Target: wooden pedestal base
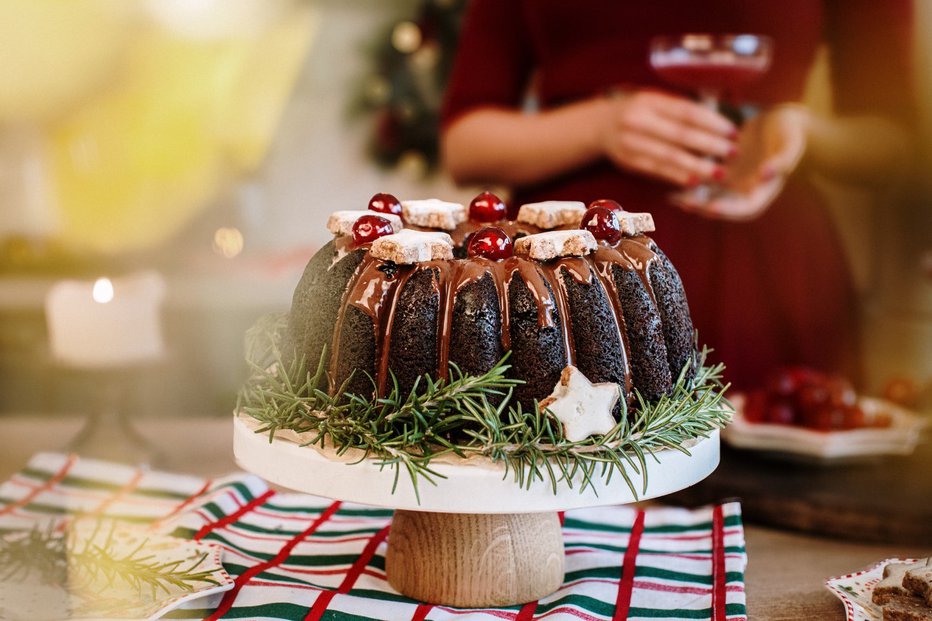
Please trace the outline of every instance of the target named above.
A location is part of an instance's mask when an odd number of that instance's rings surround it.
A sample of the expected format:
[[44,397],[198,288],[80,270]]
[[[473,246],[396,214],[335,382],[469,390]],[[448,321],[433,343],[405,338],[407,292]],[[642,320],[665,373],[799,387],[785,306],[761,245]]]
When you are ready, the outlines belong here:
[[406,596],[427,603],[463,607],[492,607],[516,605],[536,600],[553,592],[562,584],[564,576],[564,549],[561,529],[557,513],[509,514],[455,514],[396,510],[390,532],[386,562],[387,577],[391,585]]

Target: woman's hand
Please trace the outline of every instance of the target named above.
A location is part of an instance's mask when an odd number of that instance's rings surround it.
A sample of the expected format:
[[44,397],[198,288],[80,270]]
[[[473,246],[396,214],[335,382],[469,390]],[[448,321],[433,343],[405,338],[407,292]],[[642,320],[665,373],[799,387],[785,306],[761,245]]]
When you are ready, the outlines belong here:
[[608,101],[606,109],[608,117],[602,132],[602,147],[607,157],[620,168],[686,187],[711,179],[722,180],[725,176],[725,169],[720,162],[735,156],[738,150],[734,141],[738,132],[734,124],[719,113],[688,99],[654,90],[643,90],[611,96]]
[[742,127],[738,142],[739,155],[728,162],[725,175],[720,184],[724,192],[714,193],[709,201],[704,203],[690,203],[686,200],[679,203],[682,208],[707,217],[734,220],[750,220],[761,215],[781,191],[788,177],[797,167],[806,149],[811,113],[803,106],[793,104],[778,106],[751,119]]

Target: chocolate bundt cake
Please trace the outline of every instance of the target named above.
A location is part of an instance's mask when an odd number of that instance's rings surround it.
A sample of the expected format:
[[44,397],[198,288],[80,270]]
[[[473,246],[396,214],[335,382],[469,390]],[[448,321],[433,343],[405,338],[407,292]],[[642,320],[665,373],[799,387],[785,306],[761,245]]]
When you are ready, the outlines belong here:
[[389,194],[374,197],[367,212],[335,212],[327,226],[338,236],[312,257],[295,291],[289,319],[288,335],[294,351],[313,368],[325,353],[330,389],[370,396],[376,391],[383,396],[392,388],[391,374],[403,393],[410,390],[419,376],[446,377],[452,363],[467,375],[485,374],[509,351],[510,376],[523,380],[514,397],[526,408],[551,394],[565,367],[575,365],[591,382],[616,382],[630,404],[636,389],[648,402],[670,393],[681,372],[690,380],[695,371],[694,333],[682,284],[672,264],[645,232],[654,230],[650,215],[626,213],[611,200],[587,208],[581,203],[552,202],[523,206],[517,221],[500,220],[505,211],[494,196],[484,192],[469,208],[439,201],[413,201],[399,205]]

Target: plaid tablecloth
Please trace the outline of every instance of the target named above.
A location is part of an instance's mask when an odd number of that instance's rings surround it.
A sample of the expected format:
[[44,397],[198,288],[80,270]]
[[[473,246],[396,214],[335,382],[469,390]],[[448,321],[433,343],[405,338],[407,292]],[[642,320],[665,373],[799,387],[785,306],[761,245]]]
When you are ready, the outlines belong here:
[[567,570],[563,586],[554,594],[523,606],[497,609],[462,609],[421,604],[396,593],[385,579],[385,555],[392,511],[298,494],[274,492],[259,477],[238,473],[215,480],[145,470],[61,454],[37,454],[22,471],[0,486],[0,530],[32,527],[38,521],[58,520],[78,515],[103,515],[143,524],[158,532],[217,543],[225,547],[224,567],[236,580],[232,591],[198,600],[166,616],[175,619],[448,620],[530,620],[711,619],[715,621],[746,619],[744,572],[747,560],[739,504],[729,503],[697,509],[608,507],[569,511],[562,517]]

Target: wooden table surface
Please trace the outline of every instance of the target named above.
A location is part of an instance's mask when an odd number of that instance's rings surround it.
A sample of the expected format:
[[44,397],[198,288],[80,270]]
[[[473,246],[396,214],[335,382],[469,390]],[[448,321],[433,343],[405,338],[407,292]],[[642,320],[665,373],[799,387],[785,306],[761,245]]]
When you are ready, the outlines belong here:
[[[823,585],[826,578],[855,571],[888,557],[931,556],[932,549],[904,546],[871,544],[817,537],[746,524],[746,535],[749,560],[746,583],[749,618],[755,621],[813,619],[828,621],[845,619],[843,606]],[[163,468],[173,471],[213,477],[235,470],[232,452],[232,421],[226,418],[195,417],[140,421],[137,428],[155,443],[164,457]],[[5,480],[24,465],[34,453],[42,451],[61,451],[80,428],[81,419],[17,415],[0,417],[0,480]]]

